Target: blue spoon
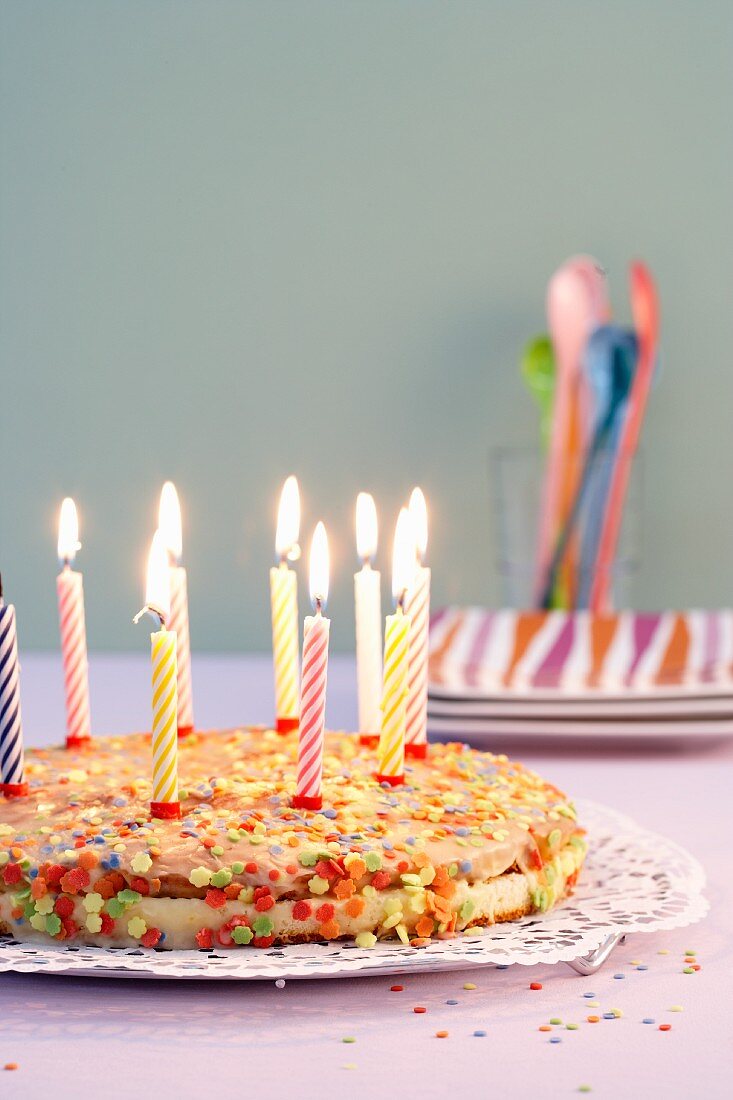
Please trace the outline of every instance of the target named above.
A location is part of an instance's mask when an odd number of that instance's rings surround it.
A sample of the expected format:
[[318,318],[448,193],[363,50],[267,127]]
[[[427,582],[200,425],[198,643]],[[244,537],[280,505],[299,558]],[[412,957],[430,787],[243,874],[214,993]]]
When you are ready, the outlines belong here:
[[[621,460],[618,451],[627,404],[628,394],[616,414],[605,445],[595,462],[589,478],[588,501],[581,540],[577,607],[582,608],[589,606],[590,594],[606,505],[615,463]],[[583,368],[594,400],[594,431],[612,401],[611,389],[612,385],[609,368],[609,342],[614,341],[614,332],[601,333],[597,340],[589,343]],[[633,331],[619,329],[615,326],[606,326],[615,331],[617,340],[622,343],[632,364],[632,383],[638,359],[638,343]]]
[[[605,449],[611,449],[614,433],[623,419],[622,413],[629,394],[637,359],[637,342],[634,333],[614,325],[603,325],[594,330],[589,339],[585,354],[588,377],[595,397],[596,411],[594,432],[588,449],[578,490],[569,515],[558,539],[547,575],[541,607],[550,608],[558,572],[596,470],[599,465],[598,458]],[[611,470],[614,457],[611,453]]]

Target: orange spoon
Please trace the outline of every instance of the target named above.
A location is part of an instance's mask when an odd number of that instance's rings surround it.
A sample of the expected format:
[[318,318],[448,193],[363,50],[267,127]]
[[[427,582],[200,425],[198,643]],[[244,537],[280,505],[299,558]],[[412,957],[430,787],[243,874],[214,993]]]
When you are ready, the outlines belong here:
[[634,261],[630,268],[630,290],[632,313],[639,346],[638,364],[629,399],[627,415],[621,435],[604,517],[599,550],[595,565],[590,600],[591,610],[596,613],[604,613],[609,605],[611,570],[614,559],[623,516],[623,509],[629,481],[632,460],[637,448],[656,362],[660,323],[659,301],[653,278],[647,267],[640,261]]

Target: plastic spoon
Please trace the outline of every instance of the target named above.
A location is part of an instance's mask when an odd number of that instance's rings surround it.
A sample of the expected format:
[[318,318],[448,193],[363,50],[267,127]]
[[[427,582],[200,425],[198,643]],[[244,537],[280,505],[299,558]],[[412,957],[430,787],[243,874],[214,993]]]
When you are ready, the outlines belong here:
[[[615,463],[619,460],[618,451],[628,406],[628,397],[618,410],[603,447],[593,464],[589,477],[586,506],[582,526],[579,575],[578,608],[587,608],[593,579],[593,569],[598,551],[604,514]],[[584,365],[584,374],[593,397],[595,427],[601,422],[609,405],[611,380],[609,346],[615,331],[617,342],[625,346],[632,365],[632,373],[636,372],[638,357],[638,342],[634,332],[611,326],[599,330],[597,337],[589,342]]]
[[540,429],[542,442],[545,450],[549,443],[550,436],[555,385],[555,361],[551,342],[548,336],[536,336],[525,348],[521,362],[521,373],[527,388],[538,404],[540,412]]
[[629,401],[629,408],[619,443],[619,454],[623,459],[615,464],[593,577],[590,599],[590,608],[597,613],[605,611],[609,602],[611,567],[615,556],[633,457],[637,448],[656,362],[660,321],[658,296],[652,275],[643,262],[637,261],[630,266],[630,290],[632,313],[639,346],[638,365]]
[[589,257],[576,257],[561,266],[553,275],[548,286],[547,301],[548,324],[555,354],[556,374],[552,428],[539,523],[535,593],[537,601],[541,599],[553,552],[554,540],[570,506],[573,496],[574,457],[578,450],[578,384],[581,356],[590,331],[596,326],[600,296],[598,279],[604,277],[600,267]]
[[627,400],[633,381],[637,350],[635,336],[615,326],[601,326],[590,336],[587,352],[588,362],[593,364],[594,388],[600,399],[595,430],[587,453],[575,498],[555,548],[546,579],[541,607],[550,608],[558,572],[582,508],[596,463]]

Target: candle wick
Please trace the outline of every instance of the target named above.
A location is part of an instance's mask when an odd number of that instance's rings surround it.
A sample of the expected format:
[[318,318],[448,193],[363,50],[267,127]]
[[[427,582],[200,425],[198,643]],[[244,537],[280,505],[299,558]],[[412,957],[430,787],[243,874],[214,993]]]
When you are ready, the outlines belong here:
[[153,619],[157,621],[160,630],[166,630],[166,617],[160,609],[147,604],[133,617],[133,623],[136,625],[145,614],[149,614]]

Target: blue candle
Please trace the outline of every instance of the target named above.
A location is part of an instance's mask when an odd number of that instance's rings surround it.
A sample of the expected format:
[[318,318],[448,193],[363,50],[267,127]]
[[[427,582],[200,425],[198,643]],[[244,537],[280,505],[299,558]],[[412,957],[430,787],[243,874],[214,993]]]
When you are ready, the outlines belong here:
[[2,586],[0,581],[0,790],[7,798],[27,794],[27,786],[25,782],[17,639],[14,606],[5,604],[2,595]]

